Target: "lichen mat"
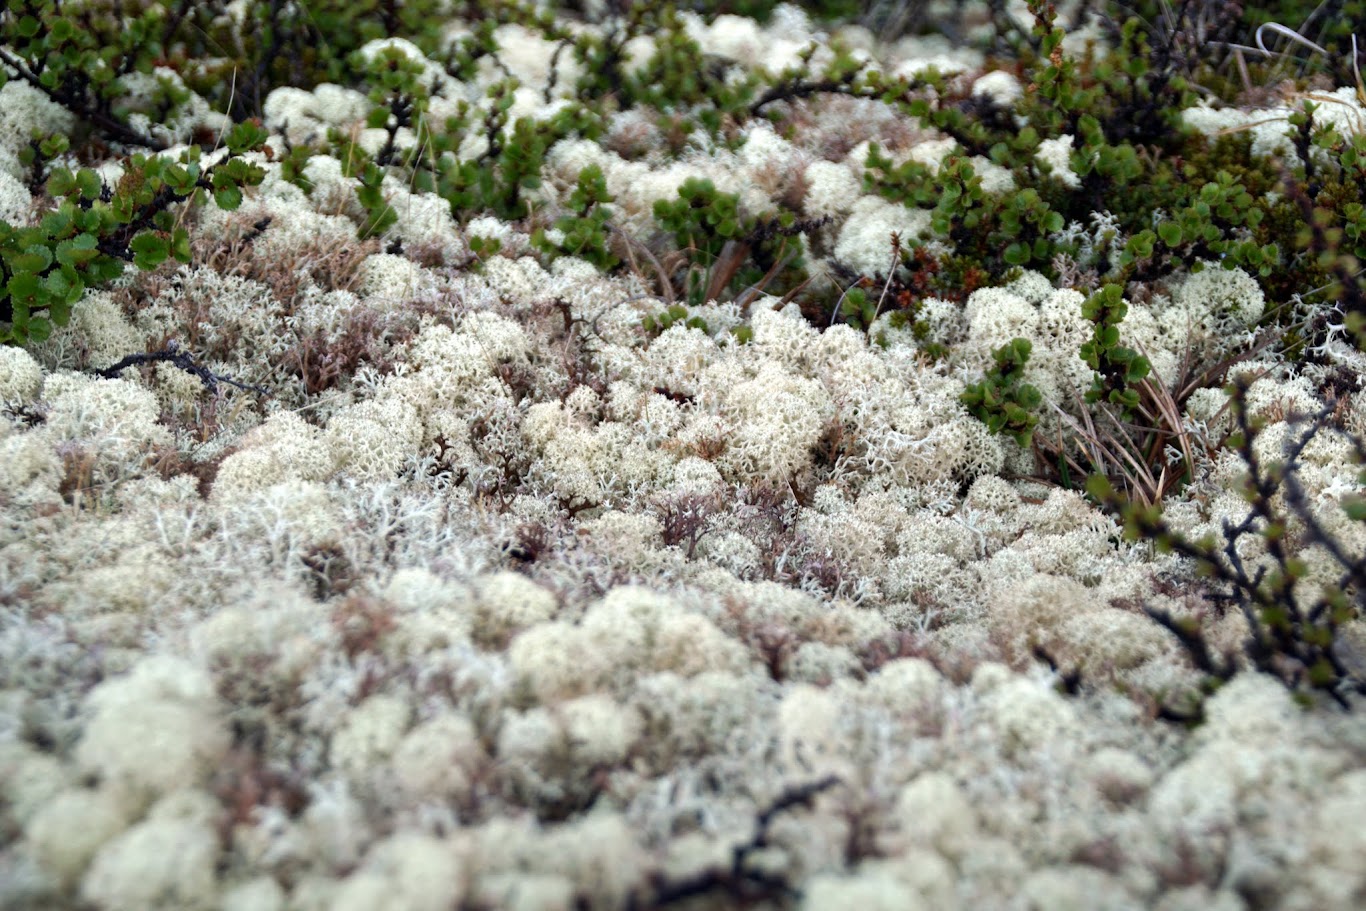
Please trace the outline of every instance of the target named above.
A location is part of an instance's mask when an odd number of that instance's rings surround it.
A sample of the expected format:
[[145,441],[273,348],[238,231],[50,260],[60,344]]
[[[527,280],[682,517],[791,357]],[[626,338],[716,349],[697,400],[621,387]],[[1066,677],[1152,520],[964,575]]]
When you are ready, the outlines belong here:
[[1363,559],[1361,352],[1366,124],[1349,3],[1334,17],[1290,4],[1249,12],[1206,4],[857,4],[418,2],[393,4],[25,0],[0,15],[0,908],[119,911],[493,911],[497,909],[1099,909],[1349,911],[1366,905]]

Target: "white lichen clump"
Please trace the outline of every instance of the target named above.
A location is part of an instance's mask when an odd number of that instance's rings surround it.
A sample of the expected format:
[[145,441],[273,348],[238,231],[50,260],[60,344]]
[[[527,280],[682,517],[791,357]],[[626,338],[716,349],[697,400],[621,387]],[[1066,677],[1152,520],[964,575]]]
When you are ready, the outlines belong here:
[[0,349],[0,401],[20,405],[29,403],[36,397],[43,381],[43,370],[33,357],[21,348],[7,346]]

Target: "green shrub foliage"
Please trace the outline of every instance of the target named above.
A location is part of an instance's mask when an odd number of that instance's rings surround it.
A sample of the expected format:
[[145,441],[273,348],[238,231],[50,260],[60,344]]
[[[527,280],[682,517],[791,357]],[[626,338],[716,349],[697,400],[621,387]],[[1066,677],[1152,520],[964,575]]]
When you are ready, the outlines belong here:
[[571,213],[556,220],[555,227],[563,238],[552,241],[541,228],[533,236],[533,244],[550,254],[569,254],[585,259],[603,271],[610,271],[621,261],[609,250],[608,233],[612,211],[609,205],[612,199],[608,192],[601,168],[596,165],[590,165],[579,173],[575,190],[569,201]]
[[961,396],[962,403],[994,433],[1005,432],[1011,434],[1019,445],[1028,447],[1039,418],[1031,412],[1041,404],[1042,398],[1039,390],[1021,379],[1032,350],[1032,342],[1023,338],[1017,338],[993,352],[994,367],[981,382],[969,386]]
[[1127,305],[1122,299],[1120,286],[1111,284],[1091,296],[1083,305],[1082,314],[1095,325],[1091,340],[1082,345],[1079,354],[1095,372],[1092,385],[1085,396],[1087,402],[1103,401],[1119,407],[1126,416],[1131,415],[1139,402],[1138,393],[1131,387],[1147,376],[1150,369],[1149,361],[1133,350],[1120,345],[1120,325],[1127,312]]
[[0,220],[0,262],[4,279],[0,292],[0,340],[16,343],[45,340],[55,326],[66,325],[71,308],[87,288],[98,287],[121,275],[127,262],[147,271],[169,258],[189,262],[190,240],[187,230],[178,224],[174,206],[193,203],[209,194],[220,208],[235,209],[242,201],[242,187],[259,184],[264,172],[242,155],[259,147],[266,137],[259,128],[245,122],[225,136],[226,153],[215,165],[204,166],[199,148],[192,147],[177,158],[139,153],[131,157],[118,183],[110,188],[93,169],[54,168],[45,189],[56,205],[34,224],[16,226]]

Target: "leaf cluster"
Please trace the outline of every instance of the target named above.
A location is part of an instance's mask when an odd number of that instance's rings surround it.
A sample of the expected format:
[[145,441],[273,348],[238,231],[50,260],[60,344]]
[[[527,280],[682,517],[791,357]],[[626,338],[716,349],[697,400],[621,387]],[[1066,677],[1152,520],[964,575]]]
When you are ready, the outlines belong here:
[[661,334],[675,325],[683,325],[689,328],[697,329],[705,333],[709,333],[709,328],[706,322],[700,317],[691,315],[687,307],[681,304],[673,304],[659,313],[647,314],[642,320],[642,326],[646,332],[652,335]]
[[136,113],[161,120],[174,116],[191,98],[191,93],[168,78],[157,79],[152,93],[129,91],[130,76],[152,74],[175,36],[164,5],[155,3],[124,11],[118,4],[87,3],[71,10],[57,0],[12,0],[0,12],[0,84],[11,78],[22,80],[115,142],[155,149],[165,148],[163,143],[132,122]]
[[442,50],[442,24],[445,20],[446,0],[310,0],[306,3],[283,3],[276,0],[210,0],[194,3],[157,0],[168,26],[175,25],[165,55],[169,64],[180,73],[189,87],[203,96],[216,110],[226,110],[235,121],[262,116],[265,98],[275,89],[286,85],[310,90],[321,83],[352,84],[365,77],[366,65],[354,52],[373,40],[402,36],[431,57]]
[[549,239],[544,229],[538,229],[532,236],[532,244],[551,255],[568,254],[584,259],[605,272],[610,271],[621,262],[608,248],[609,223],[614,212],[608,204],[612,202],[601,168],[595,164],[582,169],[577,178],[576,187],[569,200],[571,212],[555,221],[555,228],[564,236],[556,242]]
[[670,232],[680,247],[695,250],[703,256],[713,258],[718,256],[725,241],[739,237],[753,229],[754,219],[740,212],[738,194],[719,192],[710,179],[690,177],[678,188],[676,200],[656,200],[653,210],[655,219],[662,229]]
[[[1075,258],[1079,250],[1060,230],[1067,224],[1085,224],[1094,211],[1111,214],[1124,243],[1097,264],[1100,281],[1122,284],[1153,279],[1184,263],[1209,259],[1256,274],[1271,298],[1284,298],[1311,288],[1347,294],[1353,309],[1366,305],[1366,285],[1358,273],[1360,227],[1366,140],[1317,127],[1313,112],[1336,99],[1308,92],[1285,126],[1297,154],[1279,171],[1253,155],[1251,142],[1237,131],[1209,139],[1181,126],[1181,111],[1194,103],[1193,73],[1201,68],[1172,36],[1134,16],[1112,26],[1118,44],[1106,56],[1062,54],[1063,31],[1050,4],[1034,2],[1035,27],[1016,42],[1014,67],[1026,84],[1024,97],[1008,111],[986,96],[970,95],[931,70],[904,82],[904,92],[892,101],[906,114],[954,139],[960,147],[937,169],[913,161],[898,165],[875,146],[867,158],[865,185],[891,199],[930,211],[935,234],[955,244],[954,257],[981,263],[996,283],[1017,265],[1057,278],[1059,257]],[[1009,170],[1018,189],[996,196],[984,192],[970,159],[976,155]],[[1067,180],[1036,158],[1044,141],[1071,141]]]
[[226,155],[214,165],[205,168],[198,147],[188,149],[178,157],[133,155],[115,187],[106,185],[95,170],[54,168],[45,189],[56,205],[35,224],[15,226],[0,220],[0,342],[19,344],[47,339],[54,326],[66,325],[73,305],[87,288],[98,288],[122,274],[128,261],[142,270],[153,269],[168,258],[189,262],[191,241],[173,206],[195,202],[210,194],[220,208],[234,210],[242,200],[241,187],[258,184],[265,173],[242,156],[260,147],[265,134],[252,124],[242,124],[226,137]]
[[1103,402],[1116,406],[1127,418],[1139,404],[1139,394],[1133,387],[1150,373],[1149,361],[1132,349],[1121,345],[1119,327],[1129,309],[1122,296],[1122,288],[1115,284],[1109,284],[1087,298],[1082,308],[1082,315],[1094,324],[1092,338],[1081,346],[1079,355],[1094,372],[1092,385],[1085,395],[1087,403]]
[[1042,395],[1036,387],[1023,381],[1024,370],[1032,351],[1032,344],[1028,339],[1016,338],[993,352],[994,366],[981,381],[968,387],[962,394],[960,399],[973,415],[985,423],[993,433],[1009,433],[1021,447],[1029,447],[1039,417],[1031,411],[1042,403]]
[[[676,253],[667,259],[681,263],[686,298],[695,305],[734,294],[749,297],[780,279],[786,288],[800,287],[805,280],[804,266],[796,236],[824,225],[825,219],[799,220],[792,211],[783,210],[774,215],[759,217],[742,212],[738,194],[719,191],[710,179],[690,177],[679,187],[676,199],[656,200],[653,210],[655,221],[675,245]],[[666,276],[670,296],[673,280]]]

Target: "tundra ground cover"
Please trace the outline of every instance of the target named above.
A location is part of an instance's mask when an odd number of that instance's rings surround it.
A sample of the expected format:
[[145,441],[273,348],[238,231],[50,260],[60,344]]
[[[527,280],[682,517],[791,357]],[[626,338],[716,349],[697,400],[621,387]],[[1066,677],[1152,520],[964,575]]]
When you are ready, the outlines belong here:
[[[874,8],[859,26],[764,2],[696,13],[651,5],[417,4],[131,4],[17,2],[0,15],[0,205],[8,346],[0,354],[0,905],[19,908],[1139,908],[1356,908],[1366,899],[1363,681],[1360,350],[1363,103],[1342,15],[1263,57],[1255,18],[1193,2],[1138,18],[1043,5]],[[916,32],[932,11],[957,43]]]

